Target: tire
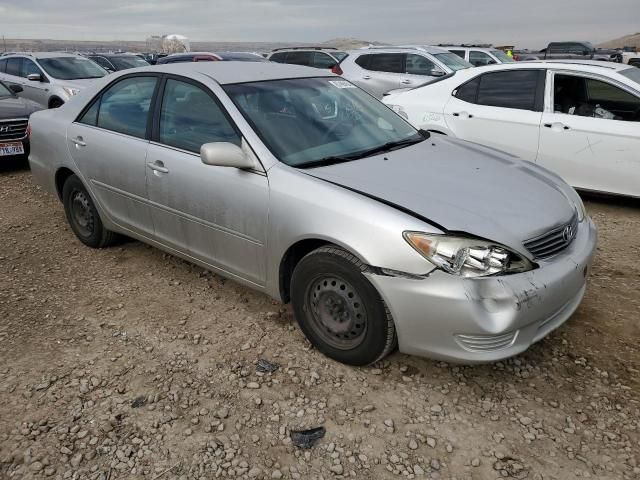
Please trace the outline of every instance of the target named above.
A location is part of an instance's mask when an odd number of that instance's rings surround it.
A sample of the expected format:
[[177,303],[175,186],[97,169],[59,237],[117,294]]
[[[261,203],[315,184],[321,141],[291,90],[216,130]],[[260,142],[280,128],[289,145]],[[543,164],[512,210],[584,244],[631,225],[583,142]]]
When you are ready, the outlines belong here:
[[76,175],[70,175],[64,183],[62,194],[65,213],[67,220],[73,231],[80,241],[86,245],[93,248],[103,248],[112,244],[117,239],[117,234],[106,229],[102,222],[93,200],[80,180]]
[[64,103],[65,102],[56,97],[54,98],[52,98],[49,103],[49,108],[52,109],[58,108],[62,106]]
[[393,351],[397,345],[395,326],[389,310],[375,288],[363,274],[367,266],[350,253],[338,247],[327,246],[316,249],[302,258],[295,268],[291,282],[291,299],[296,320],[307,338],[320,352],[333,359],[349,365],[362,366],[377,362]]

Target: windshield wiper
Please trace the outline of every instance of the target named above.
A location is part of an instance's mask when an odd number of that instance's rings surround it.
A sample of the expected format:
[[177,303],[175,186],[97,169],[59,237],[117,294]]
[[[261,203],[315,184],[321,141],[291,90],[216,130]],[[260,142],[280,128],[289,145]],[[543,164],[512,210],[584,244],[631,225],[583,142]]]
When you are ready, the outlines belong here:
[[430,137],[429,132],[420,130],[418,138],[414,137],[398,141],[388,142],[373,148],[347,155],[341,156],[332,156],[313,161],[297,166],[299,168],[313,168],[351,161],[394,150],[416,144],[421,142]]

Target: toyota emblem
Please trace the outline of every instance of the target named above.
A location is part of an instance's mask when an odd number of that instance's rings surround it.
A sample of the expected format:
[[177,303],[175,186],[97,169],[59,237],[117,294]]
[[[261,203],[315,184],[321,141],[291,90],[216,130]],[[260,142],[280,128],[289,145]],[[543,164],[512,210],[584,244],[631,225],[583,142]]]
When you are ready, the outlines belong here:
[[568,242],[572,240],[574,234],[574,230],[572,225],[568,225],[563,231],[562,236],[563,240],[568,243]]

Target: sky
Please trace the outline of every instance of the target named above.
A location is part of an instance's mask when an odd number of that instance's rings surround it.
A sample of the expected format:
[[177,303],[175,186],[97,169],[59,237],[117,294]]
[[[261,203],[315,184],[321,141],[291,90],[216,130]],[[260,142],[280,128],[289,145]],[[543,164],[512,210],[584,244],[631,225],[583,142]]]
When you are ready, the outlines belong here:
[[339,37],[394,43],[439,43],[443,42],[511,44],[521,47],[541,47],[554,40],[587,40],[597,43],[639,31],[640,0],[346,0],[184,0],[180,1],[156,0],[26,0],[14,1],[0,0],[0,34],[8,38],[42,38],[84,40],[145,40],[148,36],[175,33],[185,35],[193,41],[320,42]]

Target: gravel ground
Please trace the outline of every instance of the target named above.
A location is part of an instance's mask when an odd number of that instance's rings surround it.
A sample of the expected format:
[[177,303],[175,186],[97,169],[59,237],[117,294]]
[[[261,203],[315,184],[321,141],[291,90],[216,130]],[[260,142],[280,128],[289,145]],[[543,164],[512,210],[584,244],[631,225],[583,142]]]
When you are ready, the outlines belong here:
[[[60,203],[37,188],[24,164],[0,166],[0,479],[198,479],[223,478],[324,479],[352,477],[368,479],[403,478],[480,479],[623,479],[640,478],[640,356],[638,347],[640,300],[640,202],[589,199],[586,206],[600,228],[600,246],[586,299],[568,323],[521,356],[491,365],[463,367],[395,354],[372,368],[352,368],[332,362],[311,348],[296,325],[289,308],[202,269],[132,240],[99,252],[80,245],[67,226]],[[290,431],[324,425],[327,435],[306,451],[291,445]],[[281,366],[273,373],[259,373],[255,367],[260,358]]]

